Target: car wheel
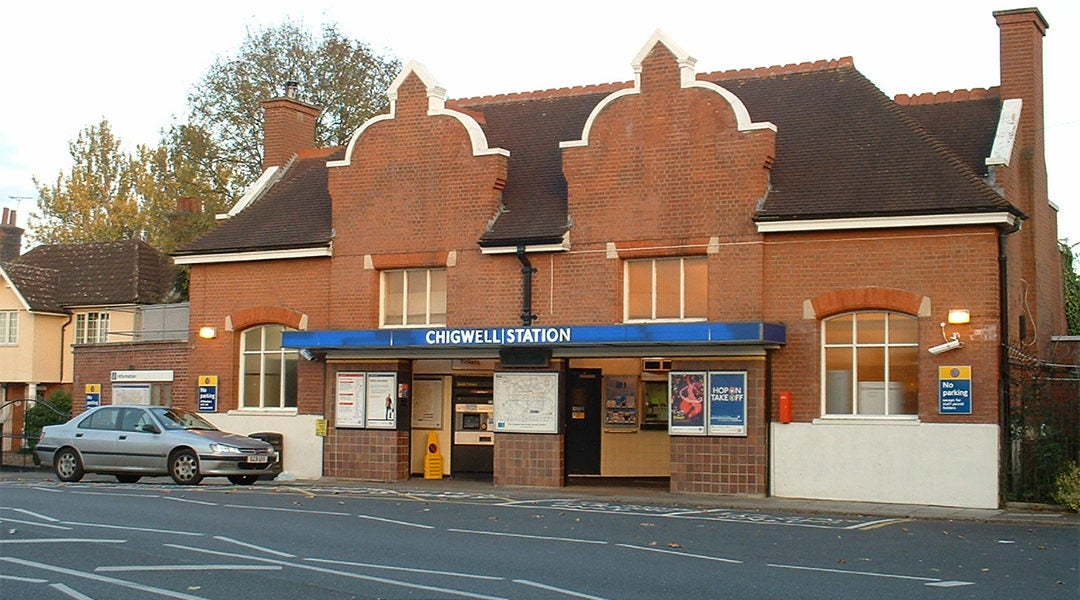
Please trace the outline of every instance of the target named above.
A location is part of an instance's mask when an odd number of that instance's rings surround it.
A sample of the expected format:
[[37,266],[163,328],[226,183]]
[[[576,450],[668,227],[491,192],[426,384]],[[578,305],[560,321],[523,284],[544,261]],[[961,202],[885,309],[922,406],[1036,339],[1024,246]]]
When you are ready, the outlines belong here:
[[138,482],[141,478],[141,475],[125,474],[116,474],[115,477],[120,483],[131,484]]
[[64,448],[58,451],[54,459],[54,471],[60,481],[67,482],[78,482],[84,477],[84,469],[80,458],[76,452],[70,448]]
[[198,458],[192,450],[188,449],[183,449],[175,452],[170,456],[169,463],[169,474],[176,483],[182,485],[196,485],[200,483],[203,477],[199,470]]
[[228,480],[232,483],[238,485],[251,485],[258,479],[259,475],[229,475]]

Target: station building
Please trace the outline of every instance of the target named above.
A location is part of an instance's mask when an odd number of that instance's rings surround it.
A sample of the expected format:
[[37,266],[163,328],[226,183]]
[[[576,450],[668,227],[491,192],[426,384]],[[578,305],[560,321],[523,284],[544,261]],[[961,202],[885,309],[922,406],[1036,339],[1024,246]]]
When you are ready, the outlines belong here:
[[[192,343],[173,402],[197,408],[226,430],[282,432],[285,469],[295,474],[393,481],[419,476],[488,477],[494,484],[559,487],[590,477],[663,482],[676,492],[778,496],[981,507],[998,506],[1010,345],[1044,356],[1065,327],[1055,208],[1047,198],[1042,119],[1042,40],[1048,24],[1037,9],[994,12],[1000,32],[1001,84],[983,89],[888,98],[846,58],[778,67],[698,73],[692,56],[659,30],[636,52],[625,82],[455,100],[421,63],[409,63],[389,87],[389,111],[366,122],[344,147],[314,148],[317,108],[298,99],[295,86],[265,104],[264,174],[213,231],[173,255],[189,268]],[[428,462],[432,438],[441,460]]]

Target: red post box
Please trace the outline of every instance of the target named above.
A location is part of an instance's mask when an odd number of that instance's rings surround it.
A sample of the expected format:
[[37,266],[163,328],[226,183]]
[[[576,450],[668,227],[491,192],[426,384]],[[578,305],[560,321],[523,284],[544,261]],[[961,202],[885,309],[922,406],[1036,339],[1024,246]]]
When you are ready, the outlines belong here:
[[782,391],[779,395],[779,412],[780,422],[786,424],[792,422],[792,397],[790,392],[786,391]]

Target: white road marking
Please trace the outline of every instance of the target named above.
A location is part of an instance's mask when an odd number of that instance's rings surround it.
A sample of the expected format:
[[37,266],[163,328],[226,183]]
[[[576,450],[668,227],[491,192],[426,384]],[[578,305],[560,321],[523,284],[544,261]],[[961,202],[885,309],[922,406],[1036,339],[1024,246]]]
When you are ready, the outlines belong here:
[[520,534],[474,530],[468,530],[451,528],[446,530],[452,532],[507,537],[511,537],[542,540],[590,544],[598,544],[603,545],[608,543],[607,541],[557,537]]
[[295,558],[297,557],[293,554],[275,550],[241,541],[231,538],[223,536],[215,536],[214,539],[238,545],[243,547],[278,556],[286,558]]
[[943,582],[941,579],[895,574],[857,571],[838,569],[775,564],[767,564],[766,566],[770,567],[840,574],[856,575],[928,582],[927,585],[939,585],[945,583],[949,585],[943,587],[952,587],[960,585],[973,585],[973,583],[967,582]]
[[122,580],[41,563],[32,562],[12,557],[0,556],[0,561],[4,561],[53,572],[74,576],[124,587],[138,591],[155,594],[180,600],[209,600],[205,598],[159,588],[135,583]]
[[368,515],[357,515],[358,518],[406,526],[427,529],[434,529],[434,526],[422,524],[377,517]]
[[472,574],[447,571],[414,568],[375,564],[333,560],[328,559],[306,558],[305,561],[347,566],[351,566],[418,573],[424,574],[441,575],[456,577],[475,579],[500,581],[504,579],[503,577]]
[[310,565],[262,557],[233,554],[206,549],[172,544],[164,544],[168,547],[213,555],[247,559],[314,571],[334,575],[375,582],[395,586],[453,595],[480,600],[510,600],[502,597],[485,595],[456,589],[424,585],[367,575],[318,567]]
[[24,520],[20,519],[15,519],[0,517],[0,523],[16,523],[31,526],[41,527],[64,530],[70,530],[73,528],[63,526]]
[[44,544],[53,543],[126,543],[127,540],[105,539],[60,538],[53,538],[51,539],[30,539],[22,540],[8,539],[0,540],[0,545],[5,544],[33,544],[40,543]]
[[73,589],[62,583],[56,583],[49,586],[68,596],[77,600],[93,600],[92,598]]
[[941,587],[945,588],[972,585],[974,585],[974,582],[956,581],[938,581],[940,582],[927,583],[926,585],[930,587]]
[[130,493],[108,492],[78,491],[71,491],[70,494],[105,496],[116,497],[143,498],[158,499],[162,497],[157,494],[138,494]]
[[38,518],[39,519],[50,522],[58,522],[61,520],[54,518],[45,515],[20,508],[16,508],[6,507],[0,506],[0,510],[10,510]]
[[103,566],[95,568],[95,572],[113,572],[170,571],[198,571],[221,570],[262,570],[266,571],[273,570],[278,571],[283,568],[278,565],[222,565],[218,564],[208,565],[192,565],[183,564],[179,565],[165,565],[143,566],[139,565],[127,566]]
[[217,506],[217,503],[201,501],[194,500],[183,498],[178,498],[169,496],[165,496],[164,499],[180,502],[190,503],[195,504],[207,506]]
[[573,591],[523,579],[516,579],[512,581],[515,583],[559,593],[564,595],[592,600],[606,600],[605,598]]
[[48,580],[44,579],[31,578],[0,574],[0,580],[6,580],[17,581],[27,583],[48,583]]
[[320,511],[300,509],[295,509],[271,507],[263,507],[240,505],[223,505],[229,508],[234,508],[254,510],[260,510],[286,512],[312,514],[318,514],[334,516],[351,516],[347,513],[326,511]]
[[743,564],[744,561],[733,559],[722,558],[664,549],[662,548],[648,547],[625,544],[616,544],[617,546],[630,549],[641,550],[687,557],[735,564]]
[[125,530],[178,535],[200,537],[205,534],[192,532],[135,527],[94,523],[88,523],[66,521],[62,522],[67,525]]

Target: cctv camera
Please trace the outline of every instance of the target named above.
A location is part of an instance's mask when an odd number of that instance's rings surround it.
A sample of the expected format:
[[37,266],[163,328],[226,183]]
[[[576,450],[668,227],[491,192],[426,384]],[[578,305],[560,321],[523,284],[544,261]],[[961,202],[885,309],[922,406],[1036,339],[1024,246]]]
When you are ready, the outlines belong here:
[[932,354],[938,354],[959,348],[963,346],[959,339],[955,338],[942,344],[931,347],[927,350]]
[[315,360],[315,355],[308,349],[304,348],[299,351],[299,353],[302,357],[309,361]]

